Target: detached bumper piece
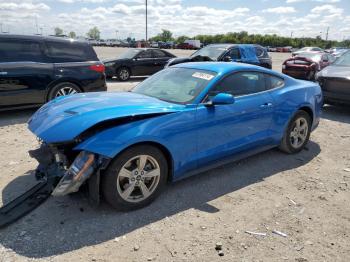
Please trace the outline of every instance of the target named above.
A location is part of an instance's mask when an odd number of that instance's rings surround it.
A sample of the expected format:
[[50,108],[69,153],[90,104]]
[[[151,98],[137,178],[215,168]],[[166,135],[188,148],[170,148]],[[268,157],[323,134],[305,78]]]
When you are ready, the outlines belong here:
[[[30,156],[38,161],[39,165],[35,173],[35,177],[40,182],[23,194],[1,208],[0,209],[0,228],[10,224],[22,217],[43,203],[50,195],[57,196],[63,196],[78,191],[80,187],[84,182],[88,181],[90,196],[90,202],[97,206],[99,202],[99,191],[100,169],[105,167],[108,163],[109,159],[103,158],[89,152],[83,151],[79,153],[71,164],[67,164],[66,157],[56,149],[43,144],[40,148],[29,152]],[[91,181],[87,179],[92,178]]]
[[14,222],[30,212],[41,204],[50,196],[53,189],[52,182],[45,180],[43,180],[22,195],[7,204],[0,209],[0,228],[4,227]]
[[35,159],[40,163],[35,172],[35,176],[39,182],[23,194],[18,197],[7,204],[0,208],[0,228],[4,227],[14,222],[30,212],[44,202],[51,194],[53,190],[55,181],[57,181],[56,177],[52,175],[48,176],[49,173],[57,173],[56,168],[53,164],[53,156],[50,150],[47,146],[42,145],[39,149],[29,151],[30,156]]

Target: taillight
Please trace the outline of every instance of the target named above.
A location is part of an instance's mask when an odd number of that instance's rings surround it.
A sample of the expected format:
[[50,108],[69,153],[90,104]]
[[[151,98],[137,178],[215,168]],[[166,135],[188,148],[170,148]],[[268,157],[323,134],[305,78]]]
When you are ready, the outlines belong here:
[[105,66],[102,64],[96,64],[94,65],[90,65],[89,68],[90,69],[97,72],[101,73],[105,72]]

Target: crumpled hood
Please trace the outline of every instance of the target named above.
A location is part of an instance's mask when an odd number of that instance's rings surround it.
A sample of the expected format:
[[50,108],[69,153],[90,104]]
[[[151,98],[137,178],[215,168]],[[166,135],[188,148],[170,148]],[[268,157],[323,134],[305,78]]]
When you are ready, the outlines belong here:
[[324,77],[333,77],[346,78],[350,79],[350,67],[342,66],[330,65],[322,70],[318,75]]
[[31,118],[28,123],[28,127],[34,134],[47,143],[54,143],[67,141],[71,141],[88,128],[103,121],[130,116],[167,113],[176,112],[185,108],[185,106],[166,102],[147,96],[130,92],[125,92],[121,93],[115,92],[97,92],[95,93],[86,93],[57,98],[41,107]]

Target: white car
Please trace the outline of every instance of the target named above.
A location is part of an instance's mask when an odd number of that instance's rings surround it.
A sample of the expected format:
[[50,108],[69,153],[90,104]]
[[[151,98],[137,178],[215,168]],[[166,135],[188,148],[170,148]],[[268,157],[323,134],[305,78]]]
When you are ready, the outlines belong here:
[[295,56],[301,53],[310,52],[321,52],[325,51],[321,48],[317,47],[305,47],[303,48],[302,48],[292,53],[293,56]]

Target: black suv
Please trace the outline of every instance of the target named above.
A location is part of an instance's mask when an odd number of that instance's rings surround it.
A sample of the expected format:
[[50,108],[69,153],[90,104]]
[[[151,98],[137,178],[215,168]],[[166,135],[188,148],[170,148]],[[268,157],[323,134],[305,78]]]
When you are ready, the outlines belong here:
[[272,61],[267,52],[266,49],[259,45],[247,44],[212,44],[202,48],[195,52],[189,57],[176,58],[172,59],[167,63],[166,67],[177,64],[181,63],[192,62],[215,61],[232,62],[238,62],[252,64],[264,67],[270,69],[272,68]]
[[0,110],[38,106],[56,97],[81,92],[102,91],[106,91],[105,72],[105,67],[99,60],[93,49],[88,43],[76,41],[68,39],[53,37],[11,35],[0,35]]

